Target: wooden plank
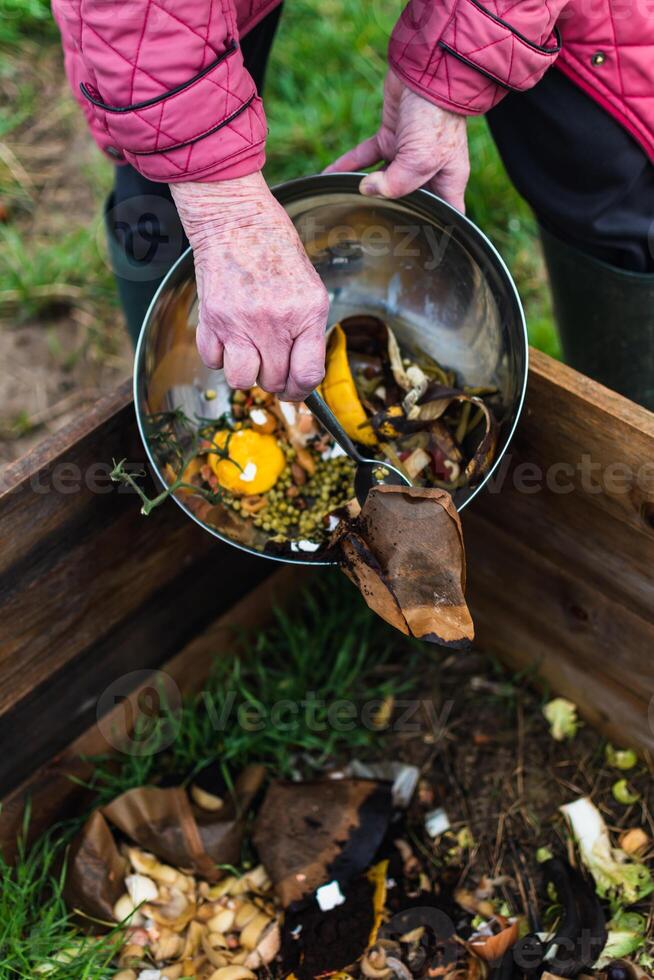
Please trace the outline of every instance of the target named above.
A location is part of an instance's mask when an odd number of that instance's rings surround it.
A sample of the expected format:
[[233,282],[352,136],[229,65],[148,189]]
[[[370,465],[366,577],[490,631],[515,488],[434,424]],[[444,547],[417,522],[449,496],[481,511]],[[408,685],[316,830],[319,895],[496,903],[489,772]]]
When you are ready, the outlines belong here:
[[[535,461],[547,466],[570,464],[574,467],[573,486],[582,495],[586,505],[650,535],[654,542],[654,414],[532,348],[528,395],[515,448],[527,448],[530,454],[539,457]],[[627,481],[619,475],[622,468],[630,475]]]
[[651,659],[654,625],[625,609],[565,569],[565,564],[546,561],[531,545],[517,539],[511,541],[490,522],[475,519],[467,532],[470,549],[470,597],[479,645],[485,652],[494,653],[515,669],[532,669],[554,694],[563,694],[571,698],[590,722],[620,743],[626,741],[650,750],[654,749],[654,739],[649,722],[649,699],[653,691],[654,670]]
[[143,519],[135,494],[122,492],[107,479],[113,457],[144,460],[127,386],[122,388],[11,467],[5,475],[0,500],[0,534],[4,543],[0,559],[0,678],[0,743],[0,795],[91,724],[96,699],[112,678],[134,665],[150,669],[170,657],[232,603],[275,569],[273,565],[215,541],[171,503]]
[[[0,838],[11,839],[27,790],[34,794],[42,825],[77,799],[65,777],[76,754],[100,751],[103,743],[93,725],[99,697],[110,682],[135,669],[151,670],[183,650],[170,669],[186,690],[203,676],[213,652],[226,647],[219,615],[275,567],[215,543],[172,505],[142,520],[133,496],[94,487],[86,475],[113,457],[143,458],[126,387],[10,469],[0,499],[0,528],[5,546],[0,557],[1,674],[0,703],[0,796],[10,794],[0,824]],[[586,716],[616,740],[654,749],[649,707],[654,688],[654,581],[654,415],[533,351],[528,400],[512,451],[498,479],[464,513],[472,606],[480,646],[519,668],[529,667],[556,691],[575,699]],[[243,605],[245,622],[266,614],[265,589]],[[14,791],[31,768],[37,774]],[[70,493],[65,480],[78,483]]]
[[469,570],[469,597],[480,647],[496,654],[516,668],[530,668],[555,691],[573,699],[588,719],[615,739],[654,750],[650,705],[654,690],[654,430],[653,414],[533,350],[526,407],[502,475],[490,490],[482,493],[463,514]]
[[[101,476],[112,459],[101,450],[123,449],[122,456],[137,451],[137,459],[143,459],[143,452],[134,436],[131,382],[127,381],[114,391],[104,396],[94,405],[84,410],[77,419],[45,439],[26,455],[3,469],[0,475],[0,534],[4,546],[0,555],[0,574],[22,557],[48,533],[54,531],[79,508],[75,483],[97,483],[98,496],[105,495],[107,482]],[[34,519],[34,511],[31,504],[35,497],[38,503],[38,521]],[[79,471],[65,468],[67,461],[79,467]],[[81,465],[85,452],[87,466],[83,471]],[[75,459],[66,459],[71,453]]]
[[[36,768],[22,783],[4,798],[0,812],[0,849],[5,856],[13,857],[17,836],[21,830],[25,805],[28,799],[31,805],[30,837],[35,837],[55,822],[84,807],[88,800],[88,795],[76,780],[89,781],[93,768],[88,757],[118,750],[128,742],[137,708],[139,695],[151,685],[153,675],[136,678],[139,683],[130,690],[123,684],[120,689],[127,699],[113,706],[79,736],[55,756]],[[312,574],[308,569],[289,566],[278,570],[244,596],[229,610],[218,617],[204,630],[183,647],[175,656],[160,667],[181,695],[187,695],[201,688],[215,659],[232,653],[237,642],[237,631],[262,628],[270,621],[273,608],[290,604],[298,597],[299,587]],[[131,683],[128,676],[124,684]]]

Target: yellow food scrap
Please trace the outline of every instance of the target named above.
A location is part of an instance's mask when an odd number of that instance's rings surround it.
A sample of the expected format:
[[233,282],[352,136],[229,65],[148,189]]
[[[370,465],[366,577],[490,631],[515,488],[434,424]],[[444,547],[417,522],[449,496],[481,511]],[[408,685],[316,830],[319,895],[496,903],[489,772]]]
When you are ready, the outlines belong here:
[[229,458],[224,458],[216,453],[210,453],[208,457],[210,465],[221,486],[230,492],[243,495],[256,495],[265,493],[275,485],[286,465],[285,457],[273,435],[263,434],[250,429],[242,429],[235,432],[228,430],[219,430],[214,437],[214,446],[223,450],[227,447]]
[[331,333],[328,344],[325,377],[321,387],[323,397],[349,436],[357,442],[370,446],[377,446],[377,438],[368,421],[365,410],[359,398],[348,361],[346,336],[340,324],[336,324]]
[[388,860],[384,860],[372,867],[367,873],[368,880],[375,886],[373,901],[374,921],[369,941],[369,945],[373,945],[377,940],[379,930],[384,920],[385,909],[387,897],[387,873],[389,864]]
[[393,405],[388,408],[386,412],[386,417],[379,430],[382,435],[387,438],[396,438],[401,434],[400,432],[393,423],[393,418],[404,418],[404,413],[402,409],[399,405]]

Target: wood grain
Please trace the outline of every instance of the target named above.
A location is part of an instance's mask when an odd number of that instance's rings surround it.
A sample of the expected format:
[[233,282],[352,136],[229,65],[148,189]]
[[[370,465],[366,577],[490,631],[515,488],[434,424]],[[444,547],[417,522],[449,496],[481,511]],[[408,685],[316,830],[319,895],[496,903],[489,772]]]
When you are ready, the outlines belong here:
[[[78,755],[101,752],[106,744],[96,724],[99,696],[115,679],[133,671],[165,667],[183,691],[202,683],[214,654],[231,650],[231,623],[261,624],[269,614],[273,586],[292,599],[308,570],[283,571],[262,585],[275,566],[215,543],[172,505],[142,520],[135,498],[111,488],[96,493],[85,478],[93,467],[117,457],[143,458],[126,386],[9,469],[0,488],[0,614],[3,626],[0,642],[0,796],[6,799],[0,818],[0,845],[13,841],[27,793],[35,800],[35,831],[80,803],[79,791],[68,780],[69,773],[89,774]],[[464,512],[471,603],[480,646],[575,700],[587,718],[619,742],[654,750],[650,705],[654,687],[654,415],[533,351],[526,408],[508,458],[493,482]],[[69,481],[82,474],[74,493],[54,484],[63,467]]]
[[172,656],[219,614],[273,571],[274,566],[215,541],[171,503],[143,519],[137,497],[118,488],[106,478],[113,458],[144,459],[127,385],[8,469],[0,496],[0,532],[4,546],[0,554],[0,678],[0,796],[92,723],[96,699],[113,678],[131,669],[152,668]]
[[617,740],[654,750],[654,731],[650,722],[650,700],[654,694],[654,430],[654,415],[533,350],[525,411],[502,476],[490,491],[483,492],[463,514],[469,570],[469,597],[480,647],[496,654],[516,668],[530,668],[556,692],[574,699],[586,717]]
[[[35,837],[55,821],[78,811],[89,802],[90,796],[78,783],[91,779],[93,768],[89,757],[121,750],[121,744],[127,751],[131,728],[130,721],[134,716],[139,695],[152,683],[152,675],[147,675],[127,695],[126,702],[122,700],[102,716],[100,727],[96,721],[58,754],[33,770],[4,800],[0,812],[0,850],[10,858],[15,852],[16,839],[21,830],[25,805],[30,800],[32,814],[30,836]],[[278,570],[250,591],[225,613],[219,616],[189,642],[171,659],[159,666],[183,696],[200,690],[216,657],[231,655],[237,645],[239,632],[261,629],[270,621],[273,608],[291,605],[297,598],[300,586],[310,573],[305,568],[287,567]]]

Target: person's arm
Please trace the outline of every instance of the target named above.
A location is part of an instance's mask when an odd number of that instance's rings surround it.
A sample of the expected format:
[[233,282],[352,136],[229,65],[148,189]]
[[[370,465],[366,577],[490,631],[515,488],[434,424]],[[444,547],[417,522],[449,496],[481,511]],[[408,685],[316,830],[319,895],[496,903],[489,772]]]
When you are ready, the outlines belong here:
[[469,165],[466,125],[467,116],[487,112],[510,91],[523,91],[536,83],[555,60],[561,45],[555,23],[569,0],[519,0],[487,0],[486,5],[477,0],[410,0],[395,28],[389,44],[389,71],[385,85],[382,121],[376,134],[335,161],[327,170],[354,170],[385,162],[387,167],[362,179],[361,193],[398,198],[424,185],[463,212]]
[[200,309],[197,344],[204,363],[213,368],[224,367],[226,380],[234,388],[248,388],[256,383],[290,401],[302,401],[323,379],[325,364],[325,332],[330,298],[307,255],[289,216],[272,195],[260,173],[234,180],[203,183],[176,183],[170,187],[194,254]]
[[557,21],[570,0],[455,0],[410,0],[395,27],[389,45],[389,63],[395,74],[413,90],[431,102],[451,111],[469,115],[486,113],[510,91],[523,91],[533,86],[554,62],[560,50],[560,37],[556,28]]
[[[265,153],[266,125],[263,108],[252,78],[244,67],[232,3],[190,2],[156,4],[141,0],[83,0],[80,11],[79,63],[82,69],[75,81],[95,118],[95,130],[104,133],[112,156],[123,158],[149,179],[169,182],[236,178],[262,169]],[[63,33],[67,3],[60,0],[54,5]]]
[[310,263],[292,223],[271,194],[262,176],[266,131],[263,108],[239,49],[233,0],[179,0],[154,4],[141,0],[82,0],[81,9],[64,0],[54,0],[55,14],[63,34],[68,74],[82,101],[99,144],[150,179],[169,183],[184,228],[193,248],[200,308],[197,342],[200,354],[209,367],[224,367],[226,380],[233,387],[248,387],[256,383],[291,400],[302,400],[320,381],[324,372],[324,335],[329,305],[327,292]]

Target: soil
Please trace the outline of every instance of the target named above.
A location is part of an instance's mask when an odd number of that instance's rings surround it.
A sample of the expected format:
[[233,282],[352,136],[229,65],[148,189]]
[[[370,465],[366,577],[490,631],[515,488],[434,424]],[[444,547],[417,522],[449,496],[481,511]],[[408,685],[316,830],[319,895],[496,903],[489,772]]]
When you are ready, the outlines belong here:
[[[387,913],[392,919],[379,935],[386,938],[404,917],[414,928],[429,907],[451,919],[460,938],[469,937],[471,916],[465,915],[457,897],[461,889],[472,894],[481,886],[508,904],[511,914],[523,917],[530,931],[539,932],[551,922],[552,898],[536,853],[546,847],[558,861],[549,863],[550,874],[571,875],[573,893],[594,895],[594,886],[584,873],[551,871],[551,866],[583,869],[558,808],[584,795],[593,797],[616,841],[622,829],[640,827],[654,840],[654,785],[650,760],[644,760],[625,774],[607,766],[605,740],[593,729],[582,724],[574,739],[556,742],[543,715],[544,696],[530,685],[530,677],[513,675],[480,652],[454,653],[432,646],[417,699],[395,704],[390,716],[390,743],[384,745],[383,759],[399,759],[419,766],[422,777],[405,820],[393,823],[373,862],[389,859]],[[303,980],[345,967],[362,948],[371,913],[370,897],[357,892],[365,880],[356,878],[345,892],[346,904],[324,915],[314,903],[290,911],[284,930],[285,967],[274,976],[287,976],[290,969]],[[616,802],[612,793],[613,783],[624,776],[641,799],[629,808]],[[452,829],[433,839],[426,830],[426,815],[438,808],[444,809]],[[652,901],[647,899],[634,908],[649,920],[647,952],[654,937]],[[466,828],[468,844],[461,846],[459,832]],[[603,946],[602,924],[593,940]],[[611,918],[606,904],[598,922]],[[361,830],[365,828],[365,816],[360,812]],[[572,967],[561,976],[577,975]]]
[[[427,687],[420,695],[430,707],[420,711],[420,733],[395,736],[396,751],[386,753],[386,757],[400,756],[419,765],[425,776],[410,814],[407,840],[429,877],[436,883],[456,832],[467,827],[474,842],[457,882],[470,890],[485,876],[500,881],[498,893],[528,918],[543,905],[536,850],[545,846],[562,858],[576,861],[559,807],[582,796],[591,796],[615,836],[624,828],[641,827],[654,839],[654,785],[650,758],[626,774],[606,766],[605,741],[594,729],[582,725],[574,740],[555,742],[542,712],[543,696],[530,686],[528,677],[515,677],[480,653],[443,653],[435,656]],[[446,810],[453,832],[434,843],[424,829],[425,812],[440,807]],[[624,775],[641,798],[629,808],[613,800],[612,785]]]
[[[111,180],[111,165],[103,160],[88,132],[83,116],[69,91],[58,43],[54,40],[46,44],[26,43],[6,58],[7,67],[0,77],[0,103],[16,110],[25,102],[22,120],[0,139],[0,221],[9,233],[18,235],[32,269],[25,272],[25,282],[38,284],[53,301],[39,303],[39,315],[30,315],[24,303],[11,301],[11,282],[5,282],[0,271],[0,357],[4,382],[0,389],[0,467],[22,455],[47,435],[67,423],[78,411],[130,375],[132,353],[117,305],[106,288],[101,296],[97,288],[98,257],[90,249],[102,247],[101,204]],[[53,284],[38,270],[44,252],[56,250],[58,237],[87,229],[90,267],[89,288],[69,286],[62,277]]]
[[[375,860],[390,859],[388,878],[396,883],[389,891],[386,908],[392,924],[414,913],[413,927],[429,906],[448,916],[463,939],[471,932],[469,922],[455,898],[460,889],[473,894],[481,885],[507,904],[512,914],[524,917],[529,929],[538,933],[549,921],[553,903],[536,852],[545,847],[558,859],[582,870],[559,807],[582,796],[592,796],[616,841],[622,829],[640,827],[654,840],[652,760],[644,760],[626,774],[606,766],[605,741],[594,729],[582,726],[573,740],[556,742],[543,715],[543,695],[530,686],[530,678],[514,676],[480,652],[454,653],[441,649],[431,657],[432,668],[425,671],[418,701],[396,704],[390,722],[393,733],[390,745],[384,746],[384,759],[398,759],[418,765],[423,775],[403,825],[392,827]],[[321,936],[320,929],[339,928],[342,920],[350,923],[350,936],[360,943],[359,933],[365,932],[367,907],[360,907],[356,916],[350,901],[335,913],[322,917],[317,909],[290,919],[285,932],[285,951],[293,957],[293,927],[300,921],[310,938],[320,937],[320,943],[306,942],[306,950],[316,946],[320,970],[342,968],[348,958],[330,956],[329,935]],[[425,828],[426,814],[443,807],[452,829],[433,840]],[[616,802],[611,791],[615,782],[624,775],[640,800],[629,808]],[[634,908],[648,919],[648,953],[654,940],[654,910],[648,898]],[[584,873],[576,878],[578,892],[595,889]],[[466,827],[470,846],[458,846],[457,835]],[[648,860],[654,854],[650,843],[649,852],[639,859]],[[306,963],[301,977],[312,975]],[[299,971],[291,958],[286,966]],[[611,918],[606,904],[603,917]]]

